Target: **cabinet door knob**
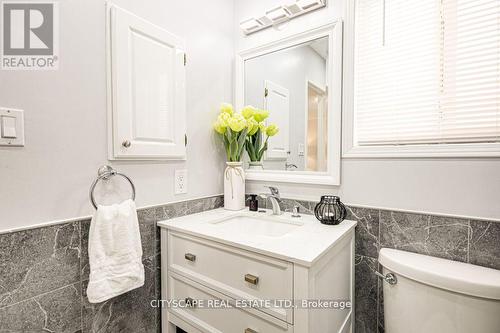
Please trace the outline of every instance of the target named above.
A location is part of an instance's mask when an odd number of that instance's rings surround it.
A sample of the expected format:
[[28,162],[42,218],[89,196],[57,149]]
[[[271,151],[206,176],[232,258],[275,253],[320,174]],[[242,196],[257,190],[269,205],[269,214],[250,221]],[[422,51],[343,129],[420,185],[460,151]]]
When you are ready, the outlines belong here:
[[186,260],[193,262],[196,260],[196,255],[190,253],[186,253],[184,257],[185,257]]
[[251,284],[256,285],[257,285],[259,281],[259,277],[251,274],[246,274],[244,278],[245,278],[245,281]]
[[258,333],[258,331],[256,331],[250,328],[246,328],[244,333]]
[[131,146],[131,142],[128,140],[126,140],[122,142],[122,146],[126,148],[130,147]]
[[189,297],[185,298],[185,303],[187,307],[192,307],[192,308],[196,307],[196,302],[193,298]]

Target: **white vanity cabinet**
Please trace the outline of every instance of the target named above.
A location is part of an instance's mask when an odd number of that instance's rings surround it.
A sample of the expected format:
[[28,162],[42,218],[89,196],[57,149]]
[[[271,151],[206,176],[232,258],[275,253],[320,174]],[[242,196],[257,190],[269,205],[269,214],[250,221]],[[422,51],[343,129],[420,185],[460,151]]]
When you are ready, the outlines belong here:
[[260,219],[259,213],[241,212],[230,212],[220,209],[160,222],[161,232],[162,299],[171,301],[168,307],[166,300],[162,312],[162,333],[175,333],[175,325],[190,333],[208,332],[213,333],[273,333],[284,332],[307,333],[351,332],[354,319],[353,307],[337,308],[328,307],[322,308],[318,301],[324,306],[330,301],[349,302],[353,300],[354,230],[356,222],[347,220],[336,226],[323,226],[311,216],[303,216],[300,221],[294,220],[289,216],[273,217],[266,214],[266,223],[296,223],[297,228],[277,237],[254,234],[238,233],[221,223],[242,216]]

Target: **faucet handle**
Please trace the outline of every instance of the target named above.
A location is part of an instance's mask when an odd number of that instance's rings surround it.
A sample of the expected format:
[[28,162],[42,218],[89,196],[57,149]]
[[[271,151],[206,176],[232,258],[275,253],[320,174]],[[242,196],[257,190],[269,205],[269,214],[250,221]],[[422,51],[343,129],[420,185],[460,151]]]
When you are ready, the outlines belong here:
[[297,205],[296,204],[293,208],[291,217],[292,216],[293,217],[301,217],[300,213],[299,215],[300,207]]
[[280,196],[279,189],[277,187],[271,186],[265,186],[270,189],[272,195],[278,197],[276,198],[280,198]]

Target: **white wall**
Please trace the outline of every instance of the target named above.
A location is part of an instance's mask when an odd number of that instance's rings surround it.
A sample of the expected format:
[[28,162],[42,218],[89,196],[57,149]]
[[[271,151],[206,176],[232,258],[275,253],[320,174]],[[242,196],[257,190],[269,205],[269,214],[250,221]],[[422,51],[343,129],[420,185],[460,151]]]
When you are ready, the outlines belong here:
[[[51,221],[89,215],[93,212],[88,197],[88,190],[99,166],[107,163],[106,94],[105,67],[105,6],[103,0],[60,1],[60,62],[58,71],[0,71],[0,106],[25,109],[26,146],[22,148],[0,148],[0,231]],[[188,151],[188,162],[121,162],[111,163],[114,167],[130,176],[136,184],[138,207],[222,193],[223,158],[212,134],[211,123],[216,119],[218,103],[232,100],[234,44],[233,0],[196,1],[196,9],[192,2],[169,0],[136,1],[132,0],[115,0],[116,4],[149,20],[186,40],[188,59],[187,75]],[[176,168],[188,168],[188,195],[173,195],[173,173]]]
[[[340,195],[343,201],[350,204],[396,209],[496,219],[500,219],[500,159],[378,159],[343,159],[341,166],[341,187],[279,184],[284,197],[317,200],[321,194],[329,193]],[[267,10],[282,4],[284,0],[236,0],[235,15],[236,50],[248,49],[264,42],[269,42],[281,37],[296,33],[336,18],[342,19],[344,10],[344,0],[329,0],[327,8],[298,18],[277,29],[271,28],[246,37],[241,32],[237,24],[244,19],[263,14]],[[258,193],[263,191],[263,183],[254,182],[247,185],[247,192]]]
[[[264,98],[263,93],[264,81],[268,80],[289,90],[290,111],[289,116],[289,146],[290,152],[286,162],[296,164],[299,170],[305,170],[305,157],[298,155],[298,143],[306,144],[305,131],[306,111],[307,113],[306,95],[307,79],[324,87],[326,79],[326,61],[309,46],[305,45],[288,50],[284,50],[260,57],[250,59],[245,62],[245,103],[264,109]],[[285,166],[285,160],[276,161],[268,160],[263,162],[266,169],[283,170]],[[283,131],[277,135],[286,135]]]
[[[60,67],[58,71],[0,71],[0,106],[25,109],[26,146],[22,148],[0,148],[0,232],[13,228],[32,226],[38,223],[90,215],[93,211],[88,199],[88,189],[100,165],[107,163],[106,142],[106,94],[104,40],[104,0],[72,0],[60,2]],[[283,0],[236,0],[236,17],[233,21],[233,0],[196,1],[196,9],[192,2],[168,0],[135,1],[131,0],[116,0],[117,4],[153,22],[186,39],[189,62],[187,70],[188,154],[188,162],[117,162],[112,165],[132,177],[137,187],[137,206],[151,205],[222,193],[223,152],[212,134],[211,123],[215,119],[219,102],[232,100],[234,42],[241,49],[313,26],[342,15],[343,0],[330,0],[328,8],[297,19],[278,30],[269,29],[244,39],[237,25],[240,19],[259,14],[272,7],[281,4]],[[342,165],[342,186],[336,187],[279,185],[286,197],[316,199],[322,193],[339,193],[347,203],[373,206],[492,218],[500,218],[500,160],[484,159],[410,160],[343,160]],[[173,173],[176,168],[188,168],[189,194],[173,196]],[[248,184],[248,192],[261,192],[263,184]]]

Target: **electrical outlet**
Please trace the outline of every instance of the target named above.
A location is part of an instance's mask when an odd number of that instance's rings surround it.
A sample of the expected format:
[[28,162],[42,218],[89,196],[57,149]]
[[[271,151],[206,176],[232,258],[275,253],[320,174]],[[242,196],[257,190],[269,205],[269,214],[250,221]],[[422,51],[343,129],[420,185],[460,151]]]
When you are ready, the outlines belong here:
[[174,193],[177,194],[183,194],[187,193],[187,171],[186,169],[183,169],[179,170],[175,170]]
[[305,148],[304,143],[299,143],[298,146],[298,156],[304,156],[305,150]]

